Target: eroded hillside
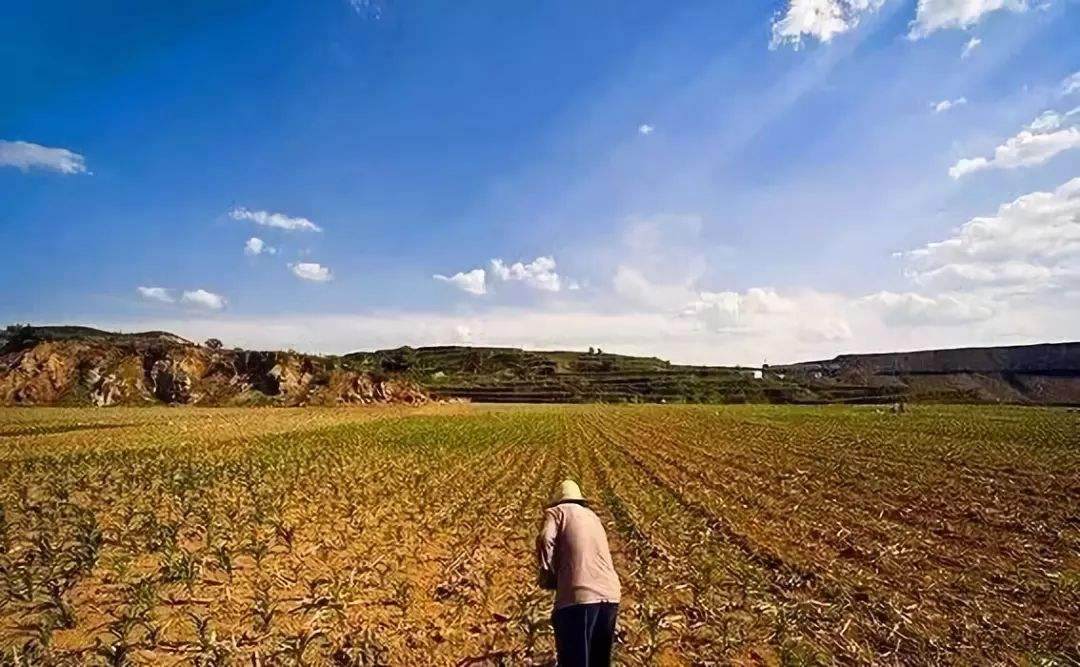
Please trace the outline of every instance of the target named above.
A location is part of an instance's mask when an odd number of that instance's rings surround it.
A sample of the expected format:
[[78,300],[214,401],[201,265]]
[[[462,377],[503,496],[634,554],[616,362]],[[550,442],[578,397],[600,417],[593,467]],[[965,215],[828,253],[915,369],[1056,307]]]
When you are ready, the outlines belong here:
[[80,327],[9,327],[0,346],[0,405],[125,405],[158,403],[212,405],[322,405],[388,402],[421,403],[428,401],[427,393],[413,382],[390,374],[362,372],[344,367],[338,359],[289,352],[224,349],[218,341],[197,344],[168,333],[113,334]]

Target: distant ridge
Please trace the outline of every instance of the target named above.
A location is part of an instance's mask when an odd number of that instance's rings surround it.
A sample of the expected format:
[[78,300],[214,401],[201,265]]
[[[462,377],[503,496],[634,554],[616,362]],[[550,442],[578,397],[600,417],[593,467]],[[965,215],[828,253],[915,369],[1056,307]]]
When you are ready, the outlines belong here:
[[521,403],[641,402],[888,403],[901,401],[1080,405],[1080,342],[841,355],[829,360],[760,367],[676,365],[659,358],[613,354],[601,351],[536,351],[505,347],[440,346],[390,349],[333,356],[306,355],[288,351],[250,351],[226,348],[214,339],[198,344],[167,332],[114,333],[81,326],[10,326],[0,336],[0,403],[11,405],[186,403],[205,405],[279,404],[283,405],[334,404],[390,401],[423,402],[429,398]]
[[899,352],[859,354],[843,354],[826,361],[803,362],[786,366],[788,368],[823,367],[845,367],[860,366],[872,368],[881,373],[895,372],[928,374],[961,372],[968,373],[1080,373],[1080,342],[1064,342],[1026,345],[988,347],[971,347]]

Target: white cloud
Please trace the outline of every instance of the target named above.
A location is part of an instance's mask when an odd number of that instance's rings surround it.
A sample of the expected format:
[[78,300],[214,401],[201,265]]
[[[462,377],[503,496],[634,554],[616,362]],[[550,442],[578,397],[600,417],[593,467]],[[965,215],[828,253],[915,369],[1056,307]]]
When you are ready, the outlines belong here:
[[913,39],[923,38],[940,29],[965,29],[978,23],[985,14],[1000,10],[1007,10],[1017,12],[1026,10],[1028,6],[1026,0],[919,0],[916,11],[916,16],[910,26],[909,37]]
[[51,148],[28,142],[0,140],[0,166],[12,166],[24,171],[36,168],[55,171],[65,174],[87,173],[84,156],[63,148]]
[[972,37],[965,45],[961,53],[961,59],[967,59],[976,48],[981,45],[982,41],[980,38]]
[[464,321],[460,313],[441,310],[380,310],[350,313],[228,314],[228,309],[203,317],[193,313],[120,320],[92,319],[85,324],[108,330],[165,330],[196,341],[216,337],[250,349],[294,349],[313,352],[338,353],[389,347],[460,344],[467,326],[470,344],[545,349],[584,349],[598,345],[608,352],[659,356],[680,363],[740,364],[781,363],[830,358],[838,354],[970,346],[1038,343],[1050,340],[1074,340],[1080,327],[1080,297],[1054,294],[1005,302],[993,301],[994,317],[965,325],[925,323],[917,326],[884,323],[881,308],[843,295],[795,291],[779,293],[796,305],[792,314],[764,316],[741,330],[709,331],[697,318],[637,309],[612,310],[585,302],[554,304],[549,308],[492,306],[471,314]]
[[979,157],[961,159],[949,169],[949,175],[954,179],[958,179],[968,174],[987,169],[1011,169],[1038,165],[1046,162],[1061,152],[1080,147],[1080,128],[1075,126],[1061,127],[1070,114],[1059,114],[1053,111],[1046,111],[1023,130],[997,147],[992,158]]
[[251,237],[245,244],[244,249],[244,253],[248,255],[255,256],[262,254],[276,254],[276,248],[269,246],[261,239],[257,237]]
[[433,278],[437,280],[447,282],[464,291],[476,295],[483,295],[487,293],[486,280],[486,275],[484,269],[479,268],[464,272],[459,272],[451,276],[447,276],[439,274],[434,275]]
[[653,133],[655,128],[648,124],[641,124],[638,128],[638,132],[643,135],[649,135]]
[[1033,132],[1042,133],[1051,132],[1060,128],[1064,117],[1056,112],[1049,110],[1041,114],[1027,126],[1028,130]]
[[708,244],[700,237],[704,226],[702,217],[694,215],[655,215],[647,217],[632,217],[626,220],[620,244],[612,247],[614,266],[611,285],[616,295],[626,302],[664,312],[677,312],[690,302],[698,298],[701,289],[697,284],[707,268],[707,256],[720,257],[726,250]]
[[812,38],[827,43],[835,36],[849,31],[857,27],[863,15],[875,11],[880,8],[885,0],[789,0],[787,9],[781,16],[778,12],[773,21],[770,48],[774,49],[781,45],[790,44],[796,49],[802,48],[804,38]]
[[682,310],[682,315],[696,317],[712,330],[720,331],[748,326],[757,316],[778,315],[788,315],[797,312],[797,306],[795,302],[778,294],[773,288],[765,288],[755,287],[741,293],[729,291],[719,292],[702,292]]
[[230,217],[236,220],[248,220],[259,225],[287,230],[296,230],[322,232],[321,228],[311,221],[302,217],[291,217],[285,214],[262,211],[252,211],[242,207],[238,207],[229,212]]
[[709,329],[715,331],[721,331],[738,328],[742,325],[740,313],[742,297],[736,292],[724,291],[726,292],[701,292],[698,299],[689,303],[682,312],[683,315],[698,318]]
[[986,158],[980,157],[975,158],[962,158],[955,163],[949,170],[949,176],[954,179],[958,179],[968,174],[983,170],[989,168],[989,162]]
[[520,282],[531,288],[543,291],[558,292],[564,290],[580,290],[580,284],[573,280],[565,281],[556,271],[556,260],[550,256],[541,256],[529,263],[519,262],[508,264],[501,259],[491,259],[489,271],[478,268],[448,276],[439,274],[433,275],[434,279],[450,283],[464,291],[476,295],[486,295],[495,282]]
[[[183,291],[179,302],[191,306],[213,310],[220,310],[227,304],[226,299],[220,295],[201,289]],[[140,286],[136,289],[142,298],[163,303],[175,303],[176,299],[169,288],[159,287],[148,287]]]
[[327,282],[331,280],[332,276],[329,268],[318,263],[310,262],[289,263],[288,266],[294,275],[304,280],[315,282]]
[[1063,96],[1072,94],[1072,93],[1080,91],[1080,71],[1077,71],[1061,82],[1060,94]]
[[798,330],[798,335],[802,340],[809,341],[833,343],[853,339],[853,333],[850,325],[843,317],[829,316],[813,318],[802,323]]
[[161,287],[154,287],[138,286],[137,291],[144,299],[168,303],[173,303],[175,300],[169,289]]
[[965,97],[960,97],[953,100],[944,100],[931,104],[931,107],[935,113],[942,113],[958,107],[966,105],[967,101]]
[[612,279],[612,286],[617,295],[632,303],[660,310],[671,310],[689,302],[696,297],[691,280],[679,282],[673,280],[677,277],[665,274],[657,282],[646,277],[643,272],[634,266],[620,265],[616,269]]
[[226,299],[220,295],[201,289],[190,291],[184,291],[181,298],[183,303],[197,307],[215,310],[220,310],[227,304]]
[[882,291],[862,298],[860,303],[880,310],[886,324],[907,325],[956,325],[988,320],[994,313],[993,308],[963,295],[947,294],[936,296],[927,296],[912,292],[900,293]]
[[528,263],[516,262],[511,265],[507,265],[500,259],[491,259],[491,276],[505,282],[522,282],[530,287],[541,290],[556,292],[562,290],[562,281],[556,270],[556,262],[552,256],[541,256]]
[[929,244],[901,255],[909,264],[906,273],[917,284],[948,290],[989,290],[1003,295],[1057,290],[1080,286],[1080,176],[1065,183],[1052,192],[1033,192],[1001,206],[994,216],[975,217],[960,227],[947,239]]
[[[460,315],[433,311],[388,311],[351,314],[328,314],[163,318],[143,318],[137,321],[93,321],[88,324],[123,330],[167,330],[194,340],[217,337],[251,349],[286,349],[341,353],[355,351],[360,340],[365,349],[411,346],[461,344],[516,347],[531,349],[584,349],[596,345],[609,352],[660,356],[682,363],[760,363],[766,355],[772,363],[824,358],[849,350],[850,343],[843,340],[845,326],[826,318],[803,329],[796,327],[741,334],[718,334],[703,330],[697,320],[641,311],[601,312],[594,310],[539,310],[528,308],[492,308],[470,317],[464,329]],[[879,345],[896,344],[896,339],[872,338]]]
[[770,338],[781,332],[792,340],[807,343],[817,343],[843,341],[854,337],[845,313],[849,301],[841,296],[803,290],[796,294],[783,296],[773,288],[757,287],[741,292],[700,292],[697,298],[687,304],[680,314],[681,318],[694,320],[710,332],[749,338],[755,337]]

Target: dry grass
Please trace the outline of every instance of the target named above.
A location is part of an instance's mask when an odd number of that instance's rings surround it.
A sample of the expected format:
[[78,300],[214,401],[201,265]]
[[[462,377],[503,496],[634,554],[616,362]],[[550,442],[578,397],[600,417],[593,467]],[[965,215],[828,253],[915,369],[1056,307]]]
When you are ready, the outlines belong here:
[[0,644],[5,662],[27,664],[547,664],[552,660],[547,595],[533,586],[532,544],[541,505],[558,478],[576,476],[608,527],[625,590],[618,658],[623,664],[988,663],[1068,664],[1080,658],[1080,415],[1059,409],[922,407],[897,417],[866,408],[719,407],[701,406],[501,408],[436,406],[420,409],[0,409]]

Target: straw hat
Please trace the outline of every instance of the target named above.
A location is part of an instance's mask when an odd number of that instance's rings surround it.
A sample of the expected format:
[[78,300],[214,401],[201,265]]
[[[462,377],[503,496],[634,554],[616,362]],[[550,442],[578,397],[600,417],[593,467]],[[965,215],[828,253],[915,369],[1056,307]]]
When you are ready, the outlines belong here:
[[577,483],[569,479],[567,479],[561,482],[553,500],[555,503],[574,500],[585,500]]

